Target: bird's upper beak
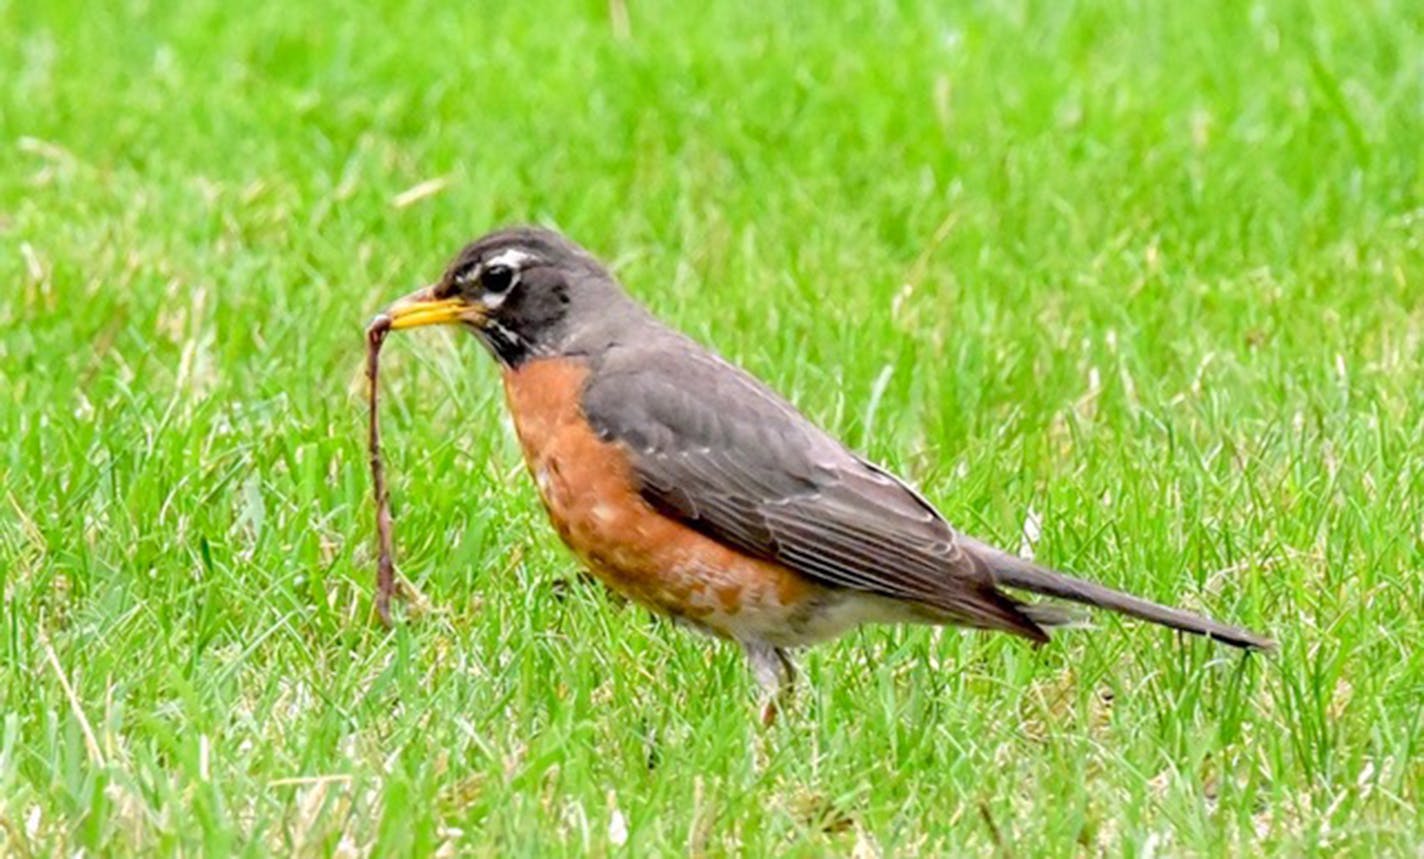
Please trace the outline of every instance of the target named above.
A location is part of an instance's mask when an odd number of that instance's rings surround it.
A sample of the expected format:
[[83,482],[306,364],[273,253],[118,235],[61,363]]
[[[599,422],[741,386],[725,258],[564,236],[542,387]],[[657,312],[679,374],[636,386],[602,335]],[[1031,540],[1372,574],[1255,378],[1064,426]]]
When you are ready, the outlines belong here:
[[484,320],[485,314],[483,308],[462,298],[454,297],[440,299],[434,297],[434,287],[427,286],[399,299],[387,308],[385,314],[390,317],[392,330],[398,330],[436,324],[467,323],[478,325]]

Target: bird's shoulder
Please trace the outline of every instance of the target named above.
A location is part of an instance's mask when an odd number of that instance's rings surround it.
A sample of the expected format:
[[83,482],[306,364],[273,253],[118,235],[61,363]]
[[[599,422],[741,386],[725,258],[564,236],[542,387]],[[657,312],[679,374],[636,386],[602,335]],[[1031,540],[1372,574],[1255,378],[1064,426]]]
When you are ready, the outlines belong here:
[[790,463],[815,460],[827,467],[854,462],[855,455],[802,414],[794,405],[753,375],[676,331],[664,331],[642,343],[614,346],[601,355],[595,371],[591,373],[582,394],[582,406],[592,426],[603,435],[646,453],[717,449],[749,455],[786,456]]

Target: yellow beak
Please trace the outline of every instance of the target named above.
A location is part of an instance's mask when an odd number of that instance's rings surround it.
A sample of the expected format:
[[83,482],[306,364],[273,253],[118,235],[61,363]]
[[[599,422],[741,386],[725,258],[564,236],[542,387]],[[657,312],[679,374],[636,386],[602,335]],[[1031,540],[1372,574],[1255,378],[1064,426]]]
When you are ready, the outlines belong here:
[[435,299],[431,287],[425,287],[394,302],[385,312],[390,318],[392,331],[430,325],[463,322],[479,323],[484,318],[481,309],[460,298]]

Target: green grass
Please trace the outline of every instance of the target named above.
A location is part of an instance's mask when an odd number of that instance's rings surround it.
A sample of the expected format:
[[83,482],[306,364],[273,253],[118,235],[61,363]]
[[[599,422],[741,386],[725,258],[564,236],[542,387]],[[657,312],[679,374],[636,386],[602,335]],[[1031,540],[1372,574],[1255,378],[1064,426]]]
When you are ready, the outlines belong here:
[[[0,853],[415,854],[914,853],[1120,854],[1416,854],[1424,835],[1424,393],[1424,9],[1403,1],[865,3],[839,13],[634,2],[558,4],[269,4],[0,0]],[[871,628],[808,654],[798,709],[764,734],[741,658],[586,585],[544,521],[503,417],[494,368],[469,338],[418,331],[387,346],[385,423],[401,566],[435,607],[388,634],[372,621],[373,532],[364,449],[361,329],[382,303],[431,278],[465,239],[514,220],[551,222],[608,259],[631,289],[660,313],[762,376],[851,444],[911,477],[963,528],[1018,549],[1027,519],[1040,518],[1039,559],[1279,636],[1281,653],[1263,659],[1106,617],[1043,648],[960,631]],[[401,193],[434,178],[436,191],[412,202]]]

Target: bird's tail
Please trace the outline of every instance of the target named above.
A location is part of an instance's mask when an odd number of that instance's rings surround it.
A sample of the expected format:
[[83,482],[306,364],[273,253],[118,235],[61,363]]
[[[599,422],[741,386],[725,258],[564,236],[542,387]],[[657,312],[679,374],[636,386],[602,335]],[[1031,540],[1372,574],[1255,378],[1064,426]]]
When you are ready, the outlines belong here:
[[[984,561],[991,571],[997,585],[1113,611],[1186,632],[1205,636],[1236,647],[1266,651],[1275,650],[1276,644],[1273,640],[1245,629],[1230,626],[1190,612],[1165,606],[1095,583],[1055,572],[966,537],[961,537],[961,545],[968,552]],[[1061,625],[1052,606],[1032,606],[1030,610],[1046,612],[1044,619],[1050,625]],[[1065,621],[1072,618],[1067,615],[1061,615]]]

